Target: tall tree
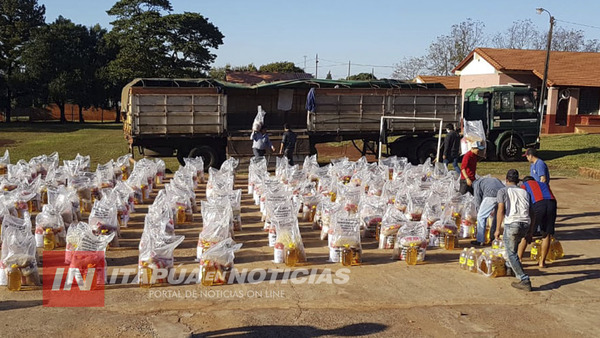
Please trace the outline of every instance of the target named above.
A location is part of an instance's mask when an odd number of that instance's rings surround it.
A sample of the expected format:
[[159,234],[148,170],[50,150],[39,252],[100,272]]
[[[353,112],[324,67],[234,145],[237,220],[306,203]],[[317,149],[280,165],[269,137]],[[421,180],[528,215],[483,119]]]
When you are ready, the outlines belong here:
[[332,80],[332,76],[331,71],[328,71],[326,78],[328,80]]
[[0,0],[0,75],[3,79],[0,82],[0,89],[5,116],[5,121],[10,122],[13,99],[21,94],[15,91],[16,82],[20,81],[21,74],[21,51],[22,47],[30,38],[32,33],[45,24],[45,7],[38,4],[36,0]]
[[303,69],[298,67],[292,62],[282,61],[284,62],[276,62],[260,66],[259,71],[262,72],[269,72],[290,73],[304,73]]
[[360,73],[358,74],[352,75],[348,77],[348,80],[364,80],[362,81],[371,80],[377,80],[377,79],[373,74],[369,73]]
[[[198,13],[171,14],[172,8],[170,1],[166,0],[119,0],[107,13],[116,19],[112,22],[113,28],[106,36],[109,43],[118,47],[118,51],[115,59],[109,62],[107,70],[111,79],[122,87],[131,80],[138,77],[196,77],[205,76],[216,56],[210,50],[217,49],[223,42],[223,34],[211,23]],[[119,100],[118,95],[114,100]]]
[[450,75],[452,69],[470,53],[475,48],[484,45],[486,38],[484,32],[485,24],[480,21],[474,21],[469,18],[467,20],[452,26],[450,34],[438,36],[435,41],[430,44],[427,56],[431,63],[430,68],[430,72],[436,75]]
[[415,78],[419,75],[425,75],[429,74],[428,70],[429,68],[429,64],[426,57],[409,57],[411,58],[404,57],[400,62],[396,64],[392,76],[392,78],[403,80],[411,80]]
[[56,21],[42,28],[24,47],[22,53],[22,62],[28,77],[41,88],[45,88],[49,100],[57,104],[60,110],[60,122],[66,122],[65,111],[65,103],[74,102],[79,98],[85,97],[85,93],[88,88],[90,72],[89,70],[91,61],[90,54],[93,49],[90,45],[89,32],[85,26],[77,25],[60,15]]
[[492,44],[495,48],[514,49],[544,49],[546,42],[544,34],[540,33],[537,27],[530,19],[514,21],[511,27],[502,32],[496,33],[491,40]]

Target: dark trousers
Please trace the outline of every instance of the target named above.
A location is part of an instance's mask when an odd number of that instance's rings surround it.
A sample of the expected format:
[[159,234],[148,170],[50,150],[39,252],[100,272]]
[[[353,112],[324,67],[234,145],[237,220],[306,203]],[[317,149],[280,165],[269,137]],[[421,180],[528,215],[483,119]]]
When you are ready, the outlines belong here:
[[293,153],[293,149],[284,149],[283,155],[284,154],[288,159],[289,166],[290,165],[294,166]]
[[469,192],[473,195],[474,194],[473,187],[468,185],[465,179],[461,179],[460,181],[460,185],[459,192],[463,195]]

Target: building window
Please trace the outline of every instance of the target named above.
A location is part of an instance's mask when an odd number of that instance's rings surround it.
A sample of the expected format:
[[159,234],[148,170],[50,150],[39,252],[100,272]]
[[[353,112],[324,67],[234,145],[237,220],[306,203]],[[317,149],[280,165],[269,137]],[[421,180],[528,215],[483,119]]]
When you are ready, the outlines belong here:
[[592,87],[582,87],[580,90],[579,102],[578,107],[578,114],[583,115],[598,115],[600,108],[600,88]]

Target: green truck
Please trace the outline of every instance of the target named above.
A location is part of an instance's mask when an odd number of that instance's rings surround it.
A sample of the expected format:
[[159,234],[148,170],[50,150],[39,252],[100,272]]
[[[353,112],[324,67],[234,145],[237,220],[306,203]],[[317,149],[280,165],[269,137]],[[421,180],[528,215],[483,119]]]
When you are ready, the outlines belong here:
[[488,158],[504,161],[515,161],[521,159],[523,148],[533,147],[539,149],[540,139],[540,116],[536,109],[533,89],[524,85],[503,85],[497,86],[468,89],[464,93],[462,117],[466,121],[478,120],[482,121],[486,133]]

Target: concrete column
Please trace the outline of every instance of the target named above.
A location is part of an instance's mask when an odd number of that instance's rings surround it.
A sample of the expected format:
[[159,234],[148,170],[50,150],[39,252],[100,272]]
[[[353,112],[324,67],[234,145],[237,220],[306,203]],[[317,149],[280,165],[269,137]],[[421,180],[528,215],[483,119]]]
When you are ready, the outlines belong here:
[[558,96],[559,88],[553,87],[548,88],[546,113],[547,112],[545,119],[544,124],[545,133],[550,134],[559,132],[556,129],[556,113],[558,104],[559,94]]

